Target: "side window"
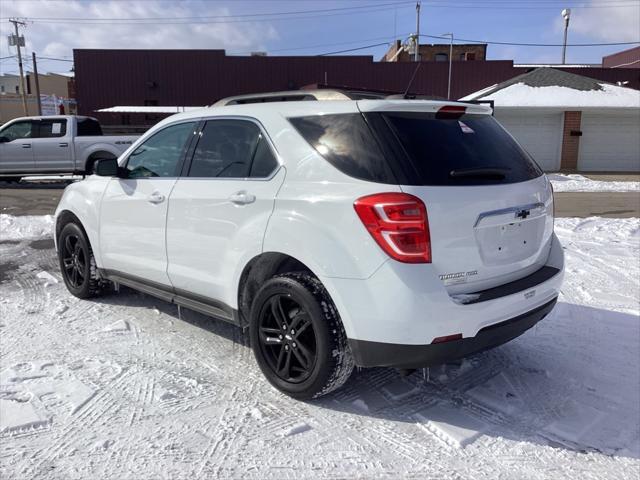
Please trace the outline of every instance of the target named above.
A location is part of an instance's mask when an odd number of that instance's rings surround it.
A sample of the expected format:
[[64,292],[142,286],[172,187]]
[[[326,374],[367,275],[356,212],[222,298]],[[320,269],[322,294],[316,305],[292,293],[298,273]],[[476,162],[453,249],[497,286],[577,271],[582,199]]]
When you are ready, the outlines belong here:
[[181,159],[183,151],[187,141],[193,133],[196,123],[189,122],[169,126],[156,133],[139,146],[129,155],[126,167],[129,178],[162,177],[171,177],[177,175],[177,169]]
[[221,119],[207,121],[203,129],[195,151],[189,172],[189,177],[211,177],[244,178],[249,177],[251,169],[251,164],[260,140],[260,128],[252,122],[241,120],[229,120]]
[[66,136],[67,120],[42,120],[37,122],[38,128],[38,132],[35,138],[44,138],[61,137]]
[[32,121],[20,121],[12,124],[5,128],[0,131],[0,137],[7,138],[9,142],[17,139],[32,138]]
[[261,133],[259,136],[259,141],[252,162],[249,176],[253,178],[262,178],[267,177],[274,171],[278,164],[277,160],[270,147],[267,141]]

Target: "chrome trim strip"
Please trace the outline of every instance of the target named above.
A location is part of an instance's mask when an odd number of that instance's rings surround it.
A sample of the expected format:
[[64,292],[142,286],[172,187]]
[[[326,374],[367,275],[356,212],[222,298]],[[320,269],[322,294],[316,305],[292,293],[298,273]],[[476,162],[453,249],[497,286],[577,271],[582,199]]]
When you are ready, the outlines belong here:
[[480,213],[474,225],[475,229],[483,219],[492,216],[502,215],[510,213],[516,213],[522,210],[532,210],[537,208],[541,208],[546,209],[545,204],[541,202],[507,208],[486,212]]

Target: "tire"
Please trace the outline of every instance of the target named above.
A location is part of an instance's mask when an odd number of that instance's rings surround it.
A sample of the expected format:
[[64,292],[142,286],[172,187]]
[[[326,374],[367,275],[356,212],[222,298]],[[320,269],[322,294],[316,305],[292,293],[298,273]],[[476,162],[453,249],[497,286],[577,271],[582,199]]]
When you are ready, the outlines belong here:
[[252,348],[259,367],[269,382],[280,391],[296,399],[305,400],[320,397],[341,387],[348,379],[354,367],[354,362],[347,342],[347,338],[336,308],[321,282],[307,273],[291,273],[274,277],[267,281],[258,292],[252,304],[249,327]]
[[89,242],[83,229],[75,223],[68,223],[63,228],[58,238],[58,255],[61,272],[66,286],[70,293],[79,298],[85,299],[97,296],[100,292],[101,282],[97,275],[95,259]]
[[20,183],[22,179],[22,177],[18,176],[14,176],[12,177],[0,177],[0,181],[4,181],[8,183]]

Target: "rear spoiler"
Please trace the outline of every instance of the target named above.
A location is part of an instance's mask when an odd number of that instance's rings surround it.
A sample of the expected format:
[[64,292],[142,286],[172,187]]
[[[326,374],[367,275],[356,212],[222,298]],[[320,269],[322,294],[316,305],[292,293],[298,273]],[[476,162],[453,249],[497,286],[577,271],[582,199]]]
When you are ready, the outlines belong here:
[[493,117],[495,112],[494,104],[494,100],[470,100],[468,101],[464,101],[464,103],[480,104],[484,104],[488,105],[491,109],[492,113],[491,114]]

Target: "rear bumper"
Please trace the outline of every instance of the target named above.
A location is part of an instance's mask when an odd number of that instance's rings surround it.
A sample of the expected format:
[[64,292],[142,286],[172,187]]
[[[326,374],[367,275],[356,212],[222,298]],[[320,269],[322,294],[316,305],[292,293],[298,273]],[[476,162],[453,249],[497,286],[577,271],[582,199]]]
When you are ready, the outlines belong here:
[[[384,264],[369,278],[362,280],[331,278],[321,277],[339,312],[349,339],[365,345],[377,345],[384,350],[386,345],[406,345],[421,349],[431,345],[435,338],[460,334],[464,340],[476,338],[481,331],[487,331],[489,327],[526,315],[554,301],[559,295],[564,273],[564,257],[562,248],[557,238],[553,235],[548,257],[539,270],[527,277],[495,288],[479,292],[476,300],[461,304],[449,294],[431,265],[427,264],[412,265],[389,261]],[[375,364],[395,364],[394,361],[376,361]],[[383,352],[378,358],[389,355]]]
[[356,365],[363,367],[371,367],[378,366],[402,368],[419,368],[437,365],[501,345],[519,336],[532,327],[546,316],[556,305],[557,297],[545,304],[526,313],[496,324],[491,325],[482,329],[474,336],[444,343],[420,345],[395,344],[349,339],[350,345]]

